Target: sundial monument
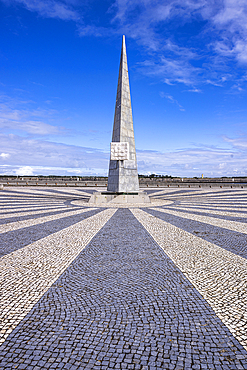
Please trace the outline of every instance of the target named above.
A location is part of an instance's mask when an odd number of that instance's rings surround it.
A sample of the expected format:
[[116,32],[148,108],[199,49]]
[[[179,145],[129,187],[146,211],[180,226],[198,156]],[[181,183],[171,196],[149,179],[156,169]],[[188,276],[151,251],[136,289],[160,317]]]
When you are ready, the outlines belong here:
[[123,36],[119,72],[117,91],[114,121],[110,154],[107,192],[97,192],[92,195],[90,202],[97,203],[105,203],[109,202],[114,203],[149,203],[150,200],[146,193],[139,191],[139,185],[134,135],[132,111],[131,104],[129,80],[126,49],[125,40],[125,36]]

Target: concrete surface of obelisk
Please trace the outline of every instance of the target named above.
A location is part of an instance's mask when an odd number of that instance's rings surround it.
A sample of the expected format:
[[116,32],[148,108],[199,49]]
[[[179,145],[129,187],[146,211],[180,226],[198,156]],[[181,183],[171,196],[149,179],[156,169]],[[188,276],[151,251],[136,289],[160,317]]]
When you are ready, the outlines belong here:
[[111,148],[111,155],[109,167],[108,182],[107,191],[117,193],[138,193],[139,189],[135,144],[132,113],[130,91],[128,70],[126,49],[125,40],[125,36],[122,37],[122,46],[118,82],[114,121]]

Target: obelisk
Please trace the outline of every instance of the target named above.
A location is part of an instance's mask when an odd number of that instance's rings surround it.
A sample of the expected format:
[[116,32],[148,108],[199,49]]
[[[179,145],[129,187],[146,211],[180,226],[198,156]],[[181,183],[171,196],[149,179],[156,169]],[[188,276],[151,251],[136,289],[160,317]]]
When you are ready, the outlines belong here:
[[111,154],[109,168],[107,191],[120,194],[134,194],[139,192],[139,186],[135,145],[132,112],[131,104],[129,80],[126,49],[125,40],[125,36],[122,37],[122,46],[118,82],[115,110],[114,122],[111,146]]
[[119,73],[115,111],[111,148],[107,191],[99,192],[94,192],[89,199],[89,204],[106,205],[111,206],[110,202],[115,206],[118,204],[125,204],[126,206],[130,206],[136,204],[150,203],[151,201],[148,195],[144,192],[139,190],[139,185],[137,167],[135,144],[131,103],[129,81],[126,50],[125,41],[125,36],[123,36]]

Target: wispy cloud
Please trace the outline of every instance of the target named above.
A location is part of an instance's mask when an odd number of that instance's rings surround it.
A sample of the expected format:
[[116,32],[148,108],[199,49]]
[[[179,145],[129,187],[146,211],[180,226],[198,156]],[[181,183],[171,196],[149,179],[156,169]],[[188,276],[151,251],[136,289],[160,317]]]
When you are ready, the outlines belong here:
[[[3,173],[24,175],[25,174],[59,174],[77,175],[96,174],[107,175],[109,160],[109,153],[104,151],[89,147],[84,147],[24,138],[17,135],[9,134],[11,135],[0,135],[1,145],[4,154],[0,156],[0,172]],[[247,172],[246,166],[247,160],[247,141],[246,137],[240,137],[236,139],[226,137],[224,140],[230,145],[229,149],[211,146],[195,145],[191,147],[168,152],[161,152],[149,150],[137,150],[138,168],[138,172],[143,174],[153,172],[161,174],[167,174],[175,176],[201,176],[202,172],[205,176],[246,176]]]
[[197,77],[200,71],[199,68],[194,68],[196,67],[191,66],[187,60],[174,60],[170,58],[166,58],[161,55],[159,59],[152,58],[152,60],[147,60],[139,64],[143,73],[147,75],[161,77],[163,80],[163,82],[169,85],[176,83],[180,83],[191,86],[197,83],[198,81]]
[[183,149],[171,152],[167,152],[163,153],[155,151],[137,151],[139,173],[143,174],[148,173],[166,174],[176,176],[192,177],[196,176],[199,177],[202,173],[206,176],[246,176],[247,172],[246,167],[247,155],[247,151],[241,153],[234,148],[230,149],[203,147],[198,147]]
[[37,0],[1,0],[7,4],[16,3],[22,5],[30,11],[36,12],[42,16],[52,18],[56,18],[64,20],[69,20],[78,21],[80,18],[79,14],[73,6],[73,2],[67,1],[47,0],[43,1]]
[[164,43],[164,38],[160,36],[156,26],[164,26],[166,22],[177,17],[183,18],[183,23],[190,19],[190,16],[197,10],[203,7],[205,0],[192,0],[188,1],[178,0],[169,0],[165,2],[162,0],[156,0],[155,2],[151,0],[115,0],[114,7],[116,10],[116,14],[112,21],[119,22],[119,24],[129,36],[137,39],[142,44],[154,50],[158,50]]
[[36,135],[64,135],[69,133],[69,130],[63,127],[53,125],[45,121],[54,119],[56,111],[52,109],[42,109],[36,106],[35,108],[27,107],[29,106],[29,102],[11,98],[7,96],[0,96],[0,128],[5,131],[22,131],[27,134]]
[[[234,61],[241,64],[247,64],[247,4],[245,0],[224,0],[216,2],[212,0],[169,0],[165,2],[161,0],[154,1],[148,0],[115,0],[116,13],[114,20],[127,35],[133,38],[150,52],[149,58],[141,65],[145,74],[160,76],[164,82],[169,84],[178,83],[195,86],[200,84],[209,83],[220,87],[225,82],[242,78],[234,73],[228,75],[228,79],[224,80],[230,61]],[[175,26],[182,27],[195,19],[199,27],[197,33],[192,35],[183,35],[181,40],[175,37],[171,39],[169,31],[170,22],[173,22],[173,30],[177,30]],[[204,47],[198,45],[198,40],[204,40]]]
[[[145,74],[159,77],[167,84],[181,83],[190,86],[197,87],[201,84],[209,83],[216,86],[221,86],[230,80],[235,84],[237,80],[241,80],[241,73],[229,73],[231,61],[238,63],[244,75],[244,66],[247,62],[247,5],[246,0],[165,0],[113,0],[104,6],[109,10],[100,14],[92,11],[96,1],[88,0],[83,3],[77,0],[0,0],[9,4],[16,3],[44,17],[56,18],[64,20],[71,20],[77,23],[79,36],[111,37],[115,35],[125,34],[136,41],[144,51],[145,59],[139,66]],[[175,33],[178,29],[190,24],[196,20],[197,27],[196,32]],[[171,32],[171,23],[173,32]]]
[[6,135],[4,134],[0,134],[1,148],[5,154],[2,162],[6,165],[18,168],[27,166],[32,167],[43,167],[56,168],[61,167],[65,169],[69,168],[88,171],[93,168],[101,168],[107,173],[109,154],[104,152],[104,151],[88,147],[83,147],[72,145],[70,145],[37,139],[29,138],[25,138],[18,135],[10,134]]
[[[227,142],[229,143],[235,148],[242,151],[247,151],[247,135],[245,134],[244,134],[240,136],[235,138],[230,138],[227,136],[223,136],[223,139]],[[247,166],[246,167],[247,169]]]
[[197,88],[193,88],[188,90],[190,92],[200,93],[203,91]]
[[177,105],[180,111],[185,111],[185,110],[174,97],[168,94],[163,93],[165,92],[160,92],[160,97],[162,98],[166,98],[169,102],[174,103]]

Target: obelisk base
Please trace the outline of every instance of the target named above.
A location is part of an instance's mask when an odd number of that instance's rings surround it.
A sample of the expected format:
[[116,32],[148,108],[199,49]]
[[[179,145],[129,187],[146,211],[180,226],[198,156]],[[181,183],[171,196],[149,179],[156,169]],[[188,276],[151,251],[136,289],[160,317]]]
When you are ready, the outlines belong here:
[[149,197],[146,192],[130,193],[122,193],[102,192],[94,192],[91,196],[89,202],[91,204],[106,204],[106,207],[108,203],[115,204],[124,204],[128,205],[129,204],[131,205],[136,204],[147,203],[151,203],[151,201]]

